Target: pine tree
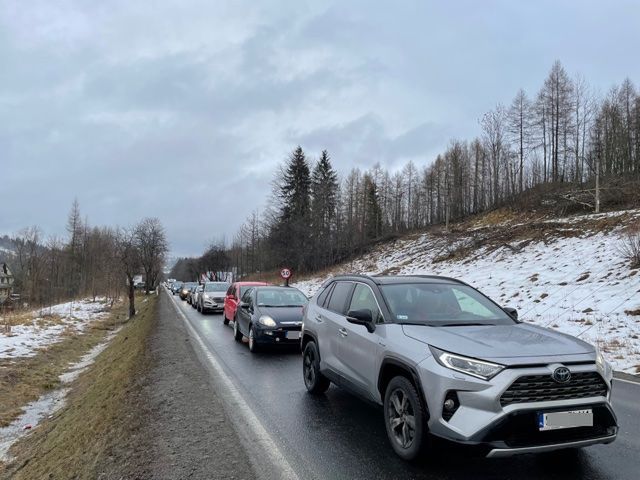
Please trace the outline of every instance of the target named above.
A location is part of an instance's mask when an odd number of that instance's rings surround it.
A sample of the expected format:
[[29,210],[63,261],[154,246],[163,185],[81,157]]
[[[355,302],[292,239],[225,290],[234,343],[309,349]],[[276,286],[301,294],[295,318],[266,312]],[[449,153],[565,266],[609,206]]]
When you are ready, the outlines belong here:
[[308,248],[310,243],[310,233],[309,229],[310,217],[310,195],[311,183],[309,166],[302,148],[298,146],[291,155],[285,168],[279,193],[281,207],[278,220],[272,235],[272,244],[281,265],[289,265],[298,270],[304,270],[309,264]]
[[335,226],[338,186],[338,177],[330,162],[330,158],[327,151],[323,150],[319,159],[314,168],[311,178],[311,204],[313,255],[314,268],[324,267],[331,261],[334,243],[332,238],[335,231]]

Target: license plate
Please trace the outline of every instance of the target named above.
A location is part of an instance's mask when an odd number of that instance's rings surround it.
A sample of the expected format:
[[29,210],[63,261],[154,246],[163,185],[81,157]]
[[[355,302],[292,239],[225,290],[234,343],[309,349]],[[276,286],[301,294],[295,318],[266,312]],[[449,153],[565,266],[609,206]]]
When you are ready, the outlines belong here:
[[560,429],[582,427],[589,427],[593,426],[593,413],[592,409],[583,409],[579,410],[556,412],[538,413],[538,427],[540,431],[555,430]]
[[286,338],[289,339],[296,339],[294,340],[300,339],[301,332],[299,331],[287,331],[286,334]]

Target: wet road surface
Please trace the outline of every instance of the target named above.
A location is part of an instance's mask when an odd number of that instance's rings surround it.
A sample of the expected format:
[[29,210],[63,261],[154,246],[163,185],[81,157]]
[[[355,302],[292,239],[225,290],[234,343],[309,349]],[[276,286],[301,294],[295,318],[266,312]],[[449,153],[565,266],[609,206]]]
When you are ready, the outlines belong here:
[[232,328],[223,324],[221,315],[203,315],[184,302],[173,296],[174,301],[203,339],[206,346],[214,354],[251,408],[275,441],[301,479],[409,479],[630,479],[640,479],[640,385],[614,381],[613,402],[620,426],[618,438],[613,444],[588,447],[573,453],[559,452],[548,454],[518,456],[506,459],[489,459],[474,457],[468,450],[442,444],[436,458],[413,465],[398,459],[388,443],[380,409],[332,385],[324,397],[314,397],[306,393],[303,381],[300,352],[280,351],[251,354],[246,343],[240,344],[234,341]]

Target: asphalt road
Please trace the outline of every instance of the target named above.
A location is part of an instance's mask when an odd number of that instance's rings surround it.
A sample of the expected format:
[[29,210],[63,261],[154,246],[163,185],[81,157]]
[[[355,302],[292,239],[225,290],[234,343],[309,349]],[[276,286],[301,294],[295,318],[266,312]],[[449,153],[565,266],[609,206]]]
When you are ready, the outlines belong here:
[[221,315],[202,315],[174,296],[178,306],[231,379],[246,402],[269,433],[301,479],[369,479],[373,478],[398,479],[603,479],[640,479],[640,385],[614,381],[613,402],[620,426],[619,436],[613,444],[588,447],[573,454],[557,454],[525,455],[504,459],[488,459],[475,457],[466,450],[442,444],[436,458],[414,465],[404,462],[397,457],[388,443],[380,409],[332,385],[324,397],[313,397],[306,392],[302,378],[301,356],[299,352],[269,352],[251,355],[246,344],[239,344],[233,340],[232,328],[223,324]]

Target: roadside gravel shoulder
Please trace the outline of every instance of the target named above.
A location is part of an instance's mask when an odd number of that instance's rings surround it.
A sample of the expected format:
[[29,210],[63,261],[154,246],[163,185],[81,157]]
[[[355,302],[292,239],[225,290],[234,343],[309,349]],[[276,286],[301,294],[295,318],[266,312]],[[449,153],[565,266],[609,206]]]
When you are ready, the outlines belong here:
[[210,374],[204,369],[191,345],[191,341],[183,323],[176,315],[170,300],[164,291],[160,296],[155,325],[148,341],[147,352],[150,358],[150,366],[143,384],[143,396],[146,400],[146,409],[141,434],[148,445],[138,458],[146,463],[135,470],[139,473],[129,478],[196,479],[252,479],[256,477],[240,439],[227,416],[210,380]]

